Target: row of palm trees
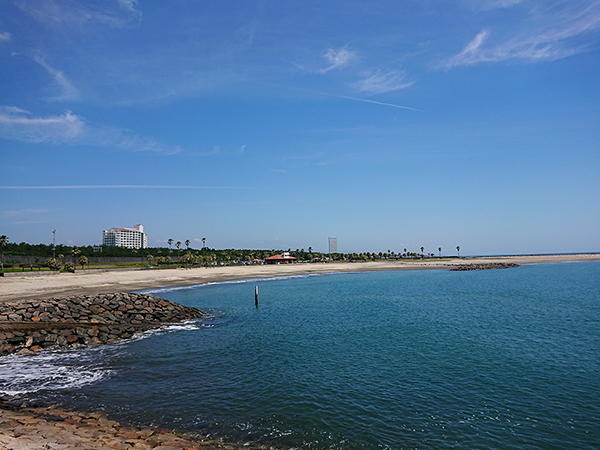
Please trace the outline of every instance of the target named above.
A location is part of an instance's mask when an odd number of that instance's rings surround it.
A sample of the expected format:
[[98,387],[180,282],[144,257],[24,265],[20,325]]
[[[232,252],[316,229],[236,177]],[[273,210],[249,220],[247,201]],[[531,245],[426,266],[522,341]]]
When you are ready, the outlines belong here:
[[[88,257],[81,255],[81,251],[77,247],[73,247],[71,254],[73,258],[73,262],[64,263],[58,262],[55,258],[51,258],[46,261],[46,265],[50,268],[56,270],[60,270],[61,268],[65,268],[65,270],[74,271],[77,258],[78,257],[78,261],[82,268],[88,263]],[[4,256],[4,249],[8,246],[9,240],[6,235],[0,235],[0,247],[1,251],[0,260],[0,270],[4,270],[3,262]],[[60,259],[64,258],[64,255],[60,254],[59,257]]]
[[[456,248],[458,255],[459,258],[460,256],[460,246],[457,246]],[[442,247],[438,247],[439,257],[441,257]],[[422,255],[424,255],[424,250],[426,249],[422,246],[421,248],[420,246],[421,254]],[[407,253],[407,249],[405,248],[404,247],[404,251],[405,255]],[[428,256],[434,256],[434,253],[429,253]],[[389,253],[389,250],[388,251]]]
[[87,263],[88,265],[88,259],[85,255],[81,255],[81,250],[74,246],[71,250],[72,261],[64,262],[64,254],[58,254],[58,260],[54,258],[50,258],[46,260],[46,265],[52,270],[59,270],[63,269],[70,272],[74,272],[77,263],[82,266],[82,271]]
[[[217,257],[215,254],[203,255],[196,255],[190,252],[188,252],[179,259],[179,262],[185,264],[186,266],[191,265],[195,263],[207,265],[212,264],[217,261]],[[147,257],[148,262],[152,263],[153,262],[157,265],[168,264],[172,262],[170,255],[165,257],[161,256],[154,256],[150,254]]]
[[[184,243],[189,253],[189,251],[191,242],[188,238]],[[178,250],[178,255],[179,257],[179,252],[181,245],[181,241],[177,241],[175,244]],[[168,244],[170,249],[174,241],[171,237],[167,241]],[[202,239],[203,247],[204,249],[206,242],[206,238],[204,237]]]

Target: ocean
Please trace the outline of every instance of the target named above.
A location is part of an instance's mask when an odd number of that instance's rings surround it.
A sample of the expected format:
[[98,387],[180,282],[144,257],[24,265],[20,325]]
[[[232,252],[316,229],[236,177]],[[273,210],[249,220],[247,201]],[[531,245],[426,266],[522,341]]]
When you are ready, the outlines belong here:
[[[509,269],[462,272],[427,270],[327,274],[234,281],[151,291],[156,295],[210,312],[209,318],[146,333],[131,341],[77,351],[47,352],[32,357],[8,356],[0,358],[0,395],[42,403],[52,403],[85,411],[98,411],[126,424],[177,429],[243,443],[256,443],[279,448],[316,449],[600,449],[600,261],[530,265]],[[255,308],[254,287],[259,286],[259,307]]]

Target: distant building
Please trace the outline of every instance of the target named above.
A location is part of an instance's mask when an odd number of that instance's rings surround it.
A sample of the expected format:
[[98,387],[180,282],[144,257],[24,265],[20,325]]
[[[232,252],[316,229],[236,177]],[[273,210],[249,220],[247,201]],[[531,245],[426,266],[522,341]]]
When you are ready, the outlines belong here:
[[290,256],[289,252],[285,252],[283,253],[278,255],[274,255],[269,257],[265,259],[265,263],[268,264],[292,264],[296,262],[296,258],[294,257]]
[[336,253],[338,252],[337,243],[337,238],[335,237],[330,237],[328,238],[329,242],[329,253]]
[[147,248],[147,235],[144,233],[142,224],[136,224],[133,229],[121,228],[113,228],[103,231],[103,246],[111,246],[140,249],[141,248]]

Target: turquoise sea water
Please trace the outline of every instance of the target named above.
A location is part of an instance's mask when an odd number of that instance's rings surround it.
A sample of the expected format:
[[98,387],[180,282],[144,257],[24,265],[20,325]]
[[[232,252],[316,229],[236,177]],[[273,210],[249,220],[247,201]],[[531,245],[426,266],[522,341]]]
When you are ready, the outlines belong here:
[[[435,270],[338,274],[254,280],[154,291],[158,296],[211,311],[212,318],[152,333],[132,342],[77,352],[50,353],[30,358],[0,357],[0,391],[17,397],[57,402],[65,406],[106,411],[111,417],[133,424],[167,427],[220,436],[239,442],[258,442],[286,448],[335,449],[537,449],[600,449],[600,262],[529,265],[514,269],[462,272]],[[260,307],[254,307],[254,285],[260,286]]]

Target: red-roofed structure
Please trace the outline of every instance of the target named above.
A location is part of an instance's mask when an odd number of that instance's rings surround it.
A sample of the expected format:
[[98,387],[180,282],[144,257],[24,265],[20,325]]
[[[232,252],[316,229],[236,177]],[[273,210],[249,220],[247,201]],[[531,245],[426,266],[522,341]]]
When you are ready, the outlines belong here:
[[269,257],[265,259],[265,263],[268,264],[292,264],[296,262],[296,258],[291,256],[290,256],[288,252],[284,252],[283,254],[275,255]]

